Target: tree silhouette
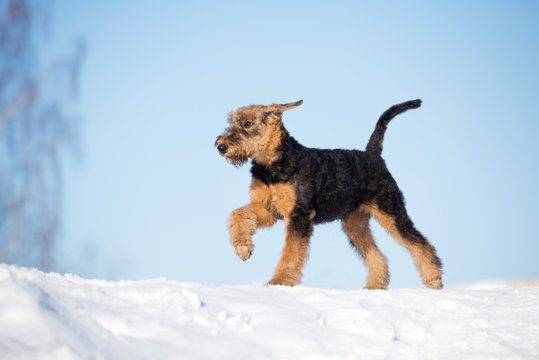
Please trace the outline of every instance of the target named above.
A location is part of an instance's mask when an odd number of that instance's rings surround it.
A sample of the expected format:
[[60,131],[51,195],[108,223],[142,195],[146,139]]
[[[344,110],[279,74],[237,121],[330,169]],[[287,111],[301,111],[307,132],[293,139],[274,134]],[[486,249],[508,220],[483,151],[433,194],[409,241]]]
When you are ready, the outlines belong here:
[[62,155],[73,150],[76,143],[77,118],[74,113],[78,74],[84,51],[83,41],[78,41],[70,55],[44,65],[38,54],[45,44],[47,22],[51,13],[51,2],[24,0],[0,0],[0,261],[29,266],[37,266],[47,271],[53,264],[53,248],[59,233],[62,180],[61,173]]

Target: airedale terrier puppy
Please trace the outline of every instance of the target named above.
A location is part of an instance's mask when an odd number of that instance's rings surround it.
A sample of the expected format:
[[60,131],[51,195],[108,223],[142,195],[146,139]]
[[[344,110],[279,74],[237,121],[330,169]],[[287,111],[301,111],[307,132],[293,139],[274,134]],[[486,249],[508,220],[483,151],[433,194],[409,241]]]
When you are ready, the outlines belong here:
[[410,251],[426,288],[443,289],[441,263],[433,246],[415,227],[406,211],[404,198],[381,156],[384,134],[390,119],[409,109],[419,108],[422,101],[418,99],[392,106],[381,115],[371,136],[365,151],[336,149],[330,150],[305,147],[297,142],[284,127],[282,120],[282,112],[301,106],[302,100],[288,104],[254,105],[242,107],[228,115],[229,126],[215,142],[218,151],[230,163],[236,166],[242,165],[251,159],[252,182],[250,186],[251,203],[233,211],[229,218],[230,241],[238,257],[243,260],[250,258],[255,247],[251,239],[258,227],[270,227],[279,219],[285,219],[286,239],[280,260],[271,279],[268,284],[293,286],[300,283],[314,225],[341,219],[343,229],[351,244],[364,259],[368,270],[368,274],[365,289],[386,289],[389,279],[387,260],[375,243],[369,227],[369,221],[372,216],[400,243]]

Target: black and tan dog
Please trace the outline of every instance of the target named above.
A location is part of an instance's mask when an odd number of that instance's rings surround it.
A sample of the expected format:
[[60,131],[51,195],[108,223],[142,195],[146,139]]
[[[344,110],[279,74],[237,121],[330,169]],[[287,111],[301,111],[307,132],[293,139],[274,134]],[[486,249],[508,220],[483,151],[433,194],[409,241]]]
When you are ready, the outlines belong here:
[[252,158],[252,183],[250,187],[251,203],[233,211],[229,219],[230,241],[239,257],[244,261],[250,257],[254,248],[251,238],[259,227],[270,227],[279,219],[285,219],[286,237],[281,259],[269,284],[295,285],[300,283],[314,225],[335,220],[342,220],[342,226],[352,245],[364,258],[368,268],[367,289],[386,289],[389,279],[389,275],[386,258],[376,246],[369,227],[369,221],[372,216],[399,242],[410,251],[420,272],[424,286],[440,290],[443,286],[441,264],[434,248],[424,236],[415,228],[406,211],[403,196],[381,156],[383,138],[389,121],[396,115],[409,109],[418,108],[422,101],[418,99],[393,106],[382,114],[368,143],[366,151],[350,150],[325,150],[301,146],[288,132],[282,124],[282,112],[302,105],[302,100],[290,104],[254,105],[242,107],[228,115],[229,126],[222,135],[218,137],[215,144],[219,152],[230,163],[238,167]]

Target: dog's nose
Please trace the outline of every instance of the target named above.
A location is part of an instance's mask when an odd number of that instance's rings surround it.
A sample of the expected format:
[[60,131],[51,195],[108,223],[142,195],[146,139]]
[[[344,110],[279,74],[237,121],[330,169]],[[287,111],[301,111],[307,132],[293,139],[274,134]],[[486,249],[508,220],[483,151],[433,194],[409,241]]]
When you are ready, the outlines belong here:
[[226,144],[221,144],[217,146],[218,151],[222,154],[224,155],[227,151],[228,147]]

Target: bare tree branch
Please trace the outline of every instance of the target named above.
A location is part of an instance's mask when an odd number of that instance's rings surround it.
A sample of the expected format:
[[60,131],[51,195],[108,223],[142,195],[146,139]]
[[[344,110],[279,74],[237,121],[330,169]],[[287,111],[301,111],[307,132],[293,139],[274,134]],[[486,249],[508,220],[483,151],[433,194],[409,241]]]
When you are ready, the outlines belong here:
[[45,24],[51,2],[42,2],[35,0],[0,0],[0,261],[9,262],[48,269],[53,263],[53,252],[60,228],[61,180],[61,169],[60,154],[70,150],[77,125],[77,118],[71,111],[70,103],[74,101],[79,70],[84,53],[84,45],[79,41],[71,55],[54,61],[48,66],[42,66],[37,52],[38,44],[43,40],[40,25]]
[[32,102],[36,99],[36,96],[38,88],[38,84],[34,82],[18,96],[14,96],[1,112],[0,115],[0,133],[7,123],[25,109],[31,106]]

